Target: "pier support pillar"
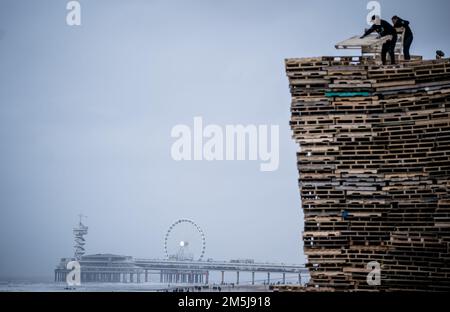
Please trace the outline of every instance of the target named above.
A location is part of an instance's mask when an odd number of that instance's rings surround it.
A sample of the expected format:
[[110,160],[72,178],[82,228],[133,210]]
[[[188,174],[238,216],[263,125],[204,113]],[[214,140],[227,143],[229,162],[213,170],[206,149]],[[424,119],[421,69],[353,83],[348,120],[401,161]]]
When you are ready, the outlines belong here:
[[267,283],[270,284],[270,272],[268,272],[267,275]]
[[283,274],[282,282],[285,286],[286,282],[286,275],[284,272]]
[[236,285],[239,285],[239,278],[240,272],[239,271],[235,272],[238,274],[236,275],[237,277]]
[[255,285],[255,272],[252,272],[252,285]]
[[221,283],[223,286],[224,282],[224,273],[226,272],[222,271],[221,272]]

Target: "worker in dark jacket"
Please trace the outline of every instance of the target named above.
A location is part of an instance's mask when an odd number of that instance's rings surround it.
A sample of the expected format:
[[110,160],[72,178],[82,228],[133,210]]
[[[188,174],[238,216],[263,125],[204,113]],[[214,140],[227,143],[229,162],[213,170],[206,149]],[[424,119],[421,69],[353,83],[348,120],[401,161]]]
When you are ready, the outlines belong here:
[[403,45],[404,55],[405,60],[409,60],[411,59],[410,54],[410,50],[413,40],[413,33],[410,27],[410,25],[409,21],[404,20],[398,17],[399,16],[394,16],[392,19],[395,28],[402,28],[402,26],[405,30],[404,35]]
[[383,65],[386,65],[387,55],[389,52],[391,60],[391,64],[395,65],[395,48],[398,37],[395,29],[390,23],[386,21],[381,19],[377,16],[373,16],[372,19],[373,26],[368,30],[365,33],[361,38],[362,39],[372,33],[376,31],[382,37],[389,36],[393,37],[384,43],[382,47],[382,59]]

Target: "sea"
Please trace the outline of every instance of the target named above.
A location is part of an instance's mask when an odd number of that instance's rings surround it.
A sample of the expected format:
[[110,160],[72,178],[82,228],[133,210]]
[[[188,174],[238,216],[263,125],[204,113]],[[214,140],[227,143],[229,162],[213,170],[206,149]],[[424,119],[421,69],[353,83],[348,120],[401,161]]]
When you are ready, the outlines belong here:
[[65,283],[26,281],[0,281],[0,292],[180,292],[178,291],[188,292],[268,292],[270,288],[266,285],[207,285],[168,284],[154,283],[86,283],[79,286],[70,287]]

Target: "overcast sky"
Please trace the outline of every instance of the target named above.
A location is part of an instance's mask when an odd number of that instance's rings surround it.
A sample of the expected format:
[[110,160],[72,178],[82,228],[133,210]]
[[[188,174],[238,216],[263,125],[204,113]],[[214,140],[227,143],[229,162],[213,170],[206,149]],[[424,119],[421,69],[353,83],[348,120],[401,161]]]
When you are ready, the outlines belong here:
[[[343,54],[334,50],[334,44],[364,31],[367,13],[365,0],[326,1],[198,0],[161,1],[141,0],[82,0],[82,26],[70,27],[66,25],[66,1],[0,0],[0,280],[12,277],[52,277],[52,271],[60,258],[74,255],[72,231],[80,212],[88,216],[87,253],[113,253],[152,258],[162,258],[164,234],[171,223],[180,218],[192,218],[202,227],[207,239],[206,257],[217,259],[253,258],[258,261],[304,263],[301,241],[302,221],[299,190],[297,185],[296,148],[289,129],[290,97],[284,66],[284,58]],[[194,116],[202,116],[205,124],[271,124],[280,126],[280,166],[278,171],[270,173],[259,172],[259,162],[174,162],[170,156],[171,130],[176,124],[192,124]],[[395,14],[410,20],[415,34],[413,53],[431,57],[438,48],[450,53],[448,1],[390,1],[381,1],[383,16],[388,18]]]

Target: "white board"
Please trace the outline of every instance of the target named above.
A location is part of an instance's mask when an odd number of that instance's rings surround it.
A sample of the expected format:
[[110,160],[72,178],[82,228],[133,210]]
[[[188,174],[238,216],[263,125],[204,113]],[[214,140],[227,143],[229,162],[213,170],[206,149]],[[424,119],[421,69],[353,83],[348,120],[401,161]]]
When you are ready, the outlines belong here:
[[366,37],[362,39],[361,40],[360,36],[355,36],[338,43],[335,45],[336,49],[358,49],[372,47],[381,46],[383,43],[392,38],[391,36],[387,36],[380,38],[379,39],[377,35],[370,35]]

